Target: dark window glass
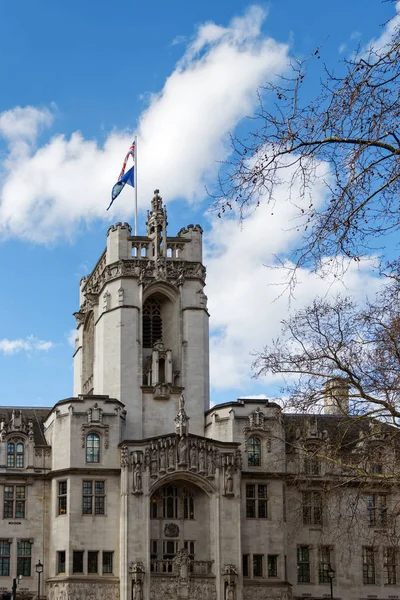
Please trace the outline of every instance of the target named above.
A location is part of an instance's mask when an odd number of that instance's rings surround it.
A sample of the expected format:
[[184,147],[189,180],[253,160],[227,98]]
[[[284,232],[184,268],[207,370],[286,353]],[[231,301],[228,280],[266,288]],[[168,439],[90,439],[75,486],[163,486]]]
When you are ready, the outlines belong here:
[[297,561],[298,583],[310,583],[310,552],[308,546],[300,546],[297,550]]
[[250,467],[261,466],[261,443],[259,438],[249,438],[247,442],[248,466]]
[[317,491],[308,491],[303,493],[303,523],[306,524],[321,525],[323,520],[322,507],[322,493]]
[[105,515],[105,481],[96,481],[86,480],[82,482],[82,510],[83,514]]
[[87,434],[86,443],[86,463],[100,463],[100,435],[93,433]]
[[73,551],[73,573],[83,573],[83,564],[84,552],[82,551]]
[[161,307],[160,303],[154,299],[148,299],[143,306],[143,317],[142,321],[143,329],[143,348],[152,348],[157,340],[162,340],[162,330]]
[[58,484],[58,515],[63,515],[67,513],[67,481],[60,481]]
[[330,579],[328,574],[330,570],[331,566],[331,552],[329,546],[321,546],[319,552],[319,583],[329,583]]
[[243,569],[243,577],[249,577],[249,555],[243,555],[242,561]]
[[98,552],[96,551],[89,551],[88,554],[88,565],[87,567],[88,573],[93,573],[97,574],[98,572]]
[[267,564],[268,572],[268,577],[277,577],[277,559],[278,559],[277,555],[268,555],[268,566]]
[[102,570],[103,574],[112,574],[113,572],[113,552],[105,551],[107,552],[103,552],[103,559]]
[[154,496],[152,496],[150,506],[150,516],[152,519],[156,519],[158,516],[158,502],[156,497]]
[[397,582],[397,551],[395,547],[384,548],[384,583],[386,584],[395,585]]
[[375,584],[375,552],[373,547],[363,547],[363,584]]
[[15,443],[10,441],[7,446],[7,468],[24,468],[24,444],[20,442]]
[[386,525],[387,518],[386,495],[380,494],[367,494],[367,513],[370,526],[379,526]]
[[4,497],[3,514],[4,518],[25,518],[25,512],[26,490],[25,486],[4,486]]
[[11,543],[7,540],[0,540],[0,576],[8,577],[10,574],[10,549]]
[[32,545],[30,541],[17,541],[17,576],[20,575],[27,577],[31,576],[31,551]]
[[262,577],[263,575],[263,555],[253,555],[253,577]]
[[66,571],[66,552],[64,551],[61,551],[57,552],[57,572],[58,574],[67,572]]
[[267,494],[267,486],[263,484],[246,484],[246,518],[268,518],[267,501],[268,503]]

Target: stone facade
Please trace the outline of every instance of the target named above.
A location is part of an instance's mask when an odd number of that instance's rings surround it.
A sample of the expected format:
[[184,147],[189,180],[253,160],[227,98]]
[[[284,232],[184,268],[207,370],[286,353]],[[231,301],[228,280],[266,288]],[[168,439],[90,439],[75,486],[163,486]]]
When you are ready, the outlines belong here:
[[107,247],[90,275],[81,280],[74,368],[74,396],[48,408],[0,409],[0,501],[2,508],[0,531],[0,592],[10,590],[13,578],[22,573],[16,597],[29,599],[37,596],[36,562],[43,561],[41,596],[54,600],[201,600],[252,600],[330,597],[329,571],[334,568],[333,594],[336,599],[400,598],[396,505],[399,498],[395,481],[385,485],[366,479],[361,485],[352,471],[328,459],[340,429],[346,427],[346,452],[353,461],[362,446],[370,445],[375,458],[384,454],[386,469],[399,456],[391,437],[375,423],[366,432],[344,414],[347,386],[337,379],[327,386],[326,414],[314,416],[285,414],[274,402],[245,399],[209,408],[208,317],[200,226],[189,225],[172,238],[167,236],[167,210],[156,190],[147,220],[147,235],[132,237],[129,225],[118,223],[107,231]]

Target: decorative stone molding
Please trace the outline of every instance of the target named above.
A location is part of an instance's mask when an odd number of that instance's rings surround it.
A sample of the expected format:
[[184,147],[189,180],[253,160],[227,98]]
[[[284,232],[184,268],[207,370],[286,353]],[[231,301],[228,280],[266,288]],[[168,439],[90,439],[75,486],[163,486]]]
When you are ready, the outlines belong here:
[[178,525],[174,523],[166,523],[164,529],[164,533],[165,537],[171,537],[169,538],[179,537],[180,530]]
[[125,446],[120,449],[120,464],[122,468],[130,466],[129,465],[129,456],[128,447]]
[[47,596],[48,600],[65,600],[69,599],[78,600],[119,600],[119,584],[108,582],[103,578],[102,582],[94,583],[72,582],[60,582],[54,581],[47,583]]
[[86,437],[89,430],[93,431],[94,433],[98,433],[99,435],[103,435],[104,439],[104,447],[106,451],[109,447],[109,425],[105,425],[99,422],[89,422],[81,425],[81,444],[83,449],[85,447]]
[[236,600],[236,591],[238,575],[237,569],[235,565],[231,564],[225,564],[222,569],[222,572],[224,584],[224,600]]
[[132,458],[133,476],[133,487],[132,494],[139,495],[143,494],[142,481],[143,452],[138,451],[134,451],[136,452],[131,453]]
[[132,580],[132,600],[143,600],[143,585],[145,573],[144,564],[140,561],[138,561],[130,564],[129,570],[131,574]]

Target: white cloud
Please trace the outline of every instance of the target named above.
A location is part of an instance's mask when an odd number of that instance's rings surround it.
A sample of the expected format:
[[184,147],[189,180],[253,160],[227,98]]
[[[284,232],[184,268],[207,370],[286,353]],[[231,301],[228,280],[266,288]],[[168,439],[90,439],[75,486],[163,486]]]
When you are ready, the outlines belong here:
[[[333,278],[324,279],[304,269],[298,272],[299,281],[290,308],[287,293],[281,296],[283,277],[282,270],[266,268],[273,265],[273,255],[288,255],[299,234],[291,227],[296,210],[288,200],[287,187],[276,188],[276,204],[272,216],[270,207],[264,202],[239,228],[237,219],[226,217],[211,221],[211,232],[205,236],[206,246],[205,261],[207,268],[207,285],[206,290],[209,300],[211,335],[210,346],[211,382],[214,390],[239,389],[243,392],[250,387],[251,364],[255,358],[251,355],[279,336],[282,320],[287,318],[290,309],[294,310],[308,305],[316,295],[329,297],[339,292],[363,299],[367,291],[372,294],[379,285],[379,280],[371,276],[369,263],[350,263],[342,284]],[[258,388],[263,381],[266,386],[276,386],[283,380],[277,375],[268,375],[258,382]],[[314,206],[323,200],[325,189],[321,183],[313,189]],[[294,198],[297,190],[292,189]]]
[[400,1],[395,2],[395,8],[396,12],[394,16],[386,23],[383,29],[381,36],[375,39],[370,40],[366,46],[363,52],[367,53],[370,48],[377,50],[384,48],[391,40],[396,29],[400,28]]
[[[241,17],[236,17],[227,28],[211,23],[200,26],[182,58],[160,92],[152,96],[148,107],[139,118],[138,142],[139,205],[147,208],[153,189],[158,186],[167,203],[176,198],[186,198],[189,202],[204,197],[204,186],[216,173],[218,166],[216,161],[225,159],[229,153],[228,135],[255,106],[257,87],[284,70],[287,63],[287,47],[261,35],[261,26],[266,14],[260,7],[252,7]],[[103,147],[75,132],[68,138],[59,134],[37,150],[32,145],[40,128],[51,123],[51,113],[31,107],[18,108],[0,114],[0,134],[6,137],[11,151],[4,164],[5,175],[0,197],[0,235],[21,237],[38,242],[47,242],[73,233],[78,225],[96,218],[128,219],[133,209],[127,189],[108,213],[105,212],[112,186],[118,173],[122,159],[133,136],[115,132],[110,134]],[[23,152],[25,160],[18,159]]]
[[75,328],[70,330],[66,337],[67,337],[68,344],[75,349],[76,344],[76,340],[78,336],[78,333],[76,329]]
[[29,337],[11,340],[6,338],[0,339],[0,350],[3,354],[8,355],[15,354],[22,351],[28,352],[37,351],[47,351],[54,347],[54,342],[41,340],[33,336],[27,336]]

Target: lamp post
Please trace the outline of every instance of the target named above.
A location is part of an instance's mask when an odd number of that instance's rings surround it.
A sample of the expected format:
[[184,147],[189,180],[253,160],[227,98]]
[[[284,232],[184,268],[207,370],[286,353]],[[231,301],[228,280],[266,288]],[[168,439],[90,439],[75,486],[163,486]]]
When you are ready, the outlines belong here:
[[39,559],[38,563],[36,565],[36,572],[38,575],[38,587],[37,600],[40,600],[40,585],[41,575],[43,571],[43,565]]
[[330,594],[331,600],[333,600],[333,580],[335,576],[335,571],[330,564],[327,573],[330,583]]

